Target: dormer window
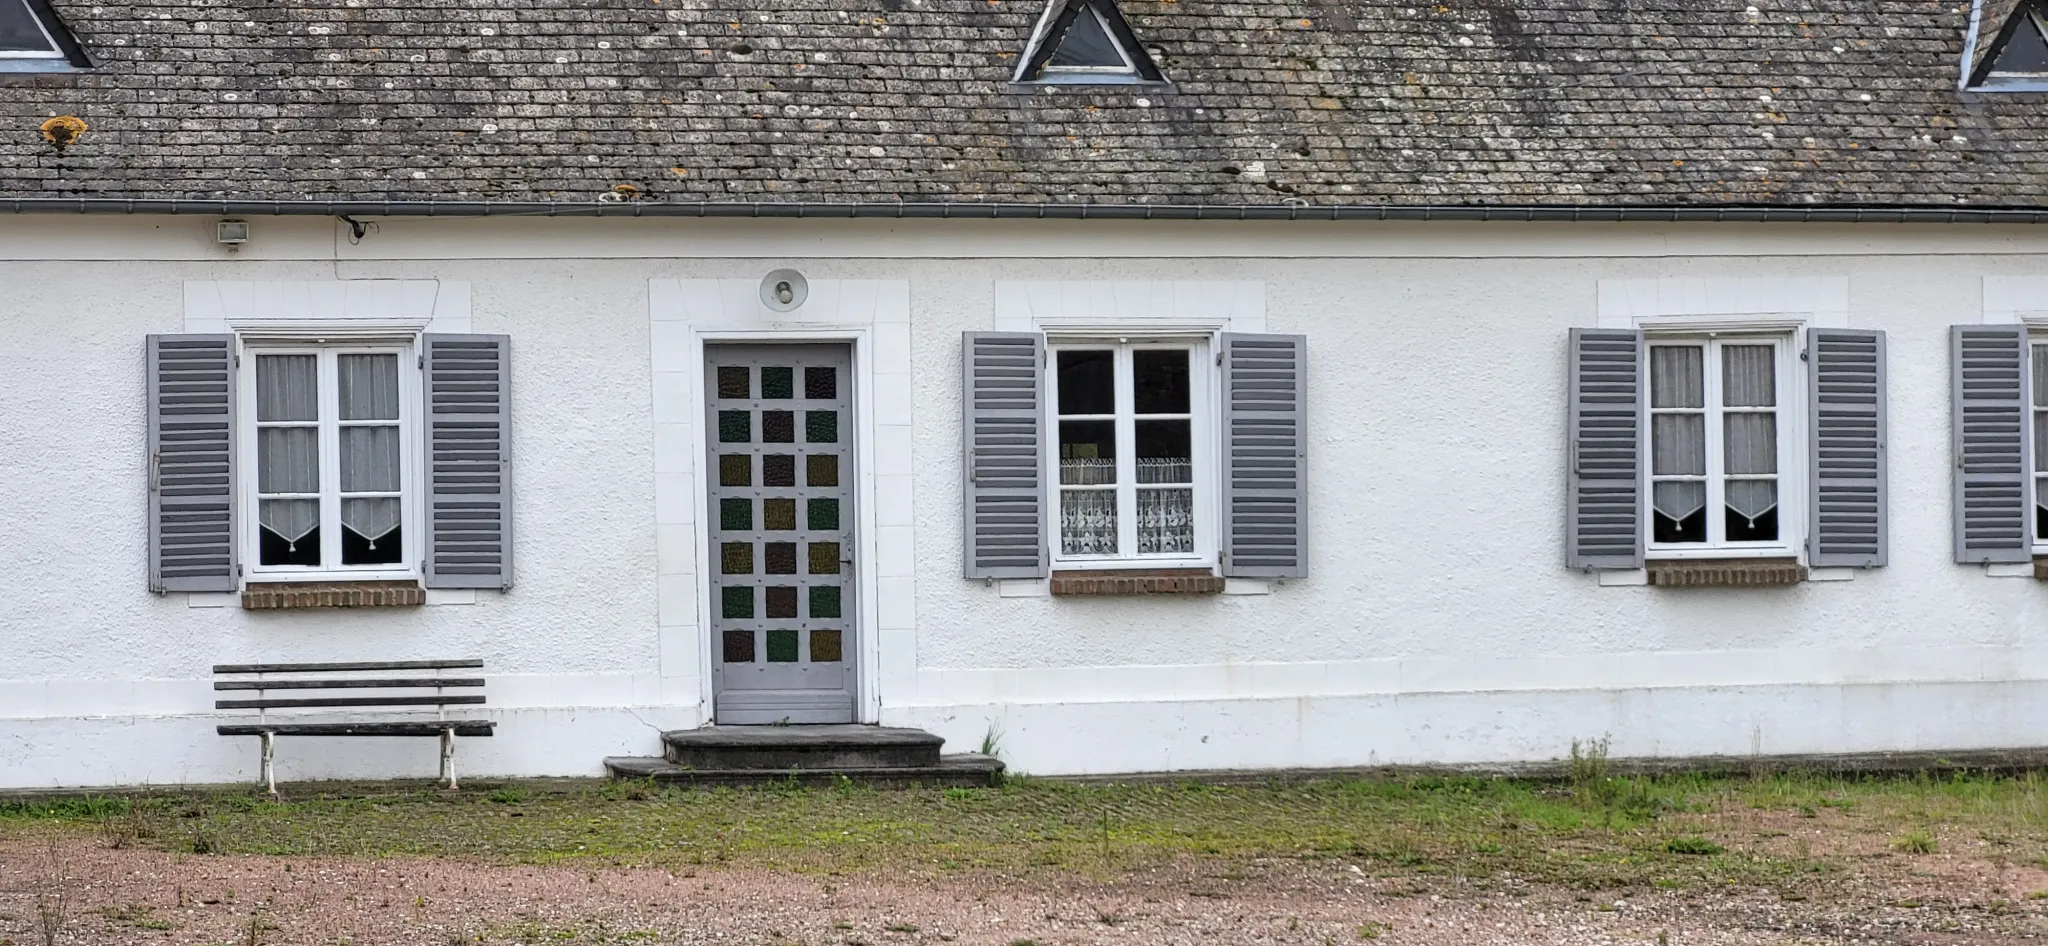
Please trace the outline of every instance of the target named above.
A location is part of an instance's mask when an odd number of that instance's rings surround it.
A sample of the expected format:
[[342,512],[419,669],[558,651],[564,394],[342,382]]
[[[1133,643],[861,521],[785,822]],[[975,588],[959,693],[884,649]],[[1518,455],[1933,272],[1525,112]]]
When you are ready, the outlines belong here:
[[1025,83],[1071,84],[1132,84],[1165,81],[1156,63],[1140,44],[1113,0],[1053,0],[1039,23],[1024,54],[1014,81]]
[[88,65],[81,49],[44,0],[0,0],[0,71],[36,71],[59,70]]
[[1998,32],[1982,43],[1969,84],[1969,89],[1981,91],[2048,91],[2048,20],[2044,20],[2042,9],[2034,1],[2020,4]]

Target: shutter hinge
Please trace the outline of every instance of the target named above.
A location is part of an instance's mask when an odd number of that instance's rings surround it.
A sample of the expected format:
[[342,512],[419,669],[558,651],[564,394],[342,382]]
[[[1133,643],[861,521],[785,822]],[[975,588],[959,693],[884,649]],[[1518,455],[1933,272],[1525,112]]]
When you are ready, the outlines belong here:
[[232,365],[237,368],[239,368],[241,364],[241,356],[238,352],[231,355],[232,361]]
[[417,356],[417,367],[424,370],[424,355],[423,353]]
[[1810,350],[1802,349],[1799,356],[1802,361],[1810,361]]
[[242,577],[246,574],[245,570],[245,566],[241,564],[236,564],[236,574],[238,578]]

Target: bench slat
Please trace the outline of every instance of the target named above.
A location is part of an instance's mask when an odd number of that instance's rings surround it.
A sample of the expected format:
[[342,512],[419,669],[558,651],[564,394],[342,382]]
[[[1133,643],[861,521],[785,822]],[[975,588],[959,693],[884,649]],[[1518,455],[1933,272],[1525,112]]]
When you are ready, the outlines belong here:
[[468,705],[483,705],[487,699],[482,695],[450,695],[446,696],[285,699],[227,700],[216,701],[216,709],[318,708],[323,707],[424,706]]
[[444,730],[452,730],[458,737],[492,737],[495,722],[478,720],[440,722],[296,723],[265,725],[249,724],[217,726],[217,734],[225,736],[254,736],[270,733],[276,735],[336,736],[437,736]]
[[212,668],[215,674],[318,672],[413,670],[422,669],[481,669],[485,663],[480,659],[379,662],[276,664],[238,664],[216,665]]
[[213,685],[213,689],[239,691],[281,689],[346,689],[452,687],[483,687],[487,682],[482,678],[358,678],[352,679],[312,680],[217,681]]

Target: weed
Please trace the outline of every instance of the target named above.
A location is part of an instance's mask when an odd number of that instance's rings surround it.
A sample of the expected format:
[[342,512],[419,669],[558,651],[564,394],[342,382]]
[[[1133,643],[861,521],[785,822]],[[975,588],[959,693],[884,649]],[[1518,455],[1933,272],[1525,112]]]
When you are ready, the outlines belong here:
[[69,920],[71,878],[57,838],[53,836],[48,841],[45,855],[39,864],[34,902],[35,920],[33,928],[43,946],[56,946]]
[[1000,758],[1003,729],[999,721],[991,720],[984,734],[978,750],[980,754],[992,757]]
[[1724,849],[1715,842],[1700,836],[1681,836],[1670,839],[1664,846],[1666,851],[1674,854],[1703,856],[1721,854]]
[[883,925],[886,931],[898,933],[914,933],[919,932],[920,928],[912,924],[897,922],[894,922]]
[[501,787],[488,794],[488,801],[494,804],[505,805],[515,805],[524,803],[526,799],[525,792],[516,788],[508,787]]
[[1904,853],[1919,854],[1934,854],[1938,848],[1938,840],[1932,833],[1924,829],[1916,828],[1893,839],[1890,845],[1893,849]]
[[1373,921],[1367,921],[1358,927],[1356,933],[1358,940],[1373,940],[1379,938],[1389,930],[1388,925]]

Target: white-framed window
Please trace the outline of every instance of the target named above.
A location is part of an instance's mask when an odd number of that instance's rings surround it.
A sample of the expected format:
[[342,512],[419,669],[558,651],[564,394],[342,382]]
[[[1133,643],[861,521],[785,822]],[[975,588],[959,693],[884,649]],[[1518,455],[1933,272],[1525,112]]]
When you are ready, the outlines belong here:
[[244,343],[240,361],[243,431],[239,478],[246,527],[243,560],[251,577],[272,580],[415,578],[420,557],[418,454],[419,355],[413,342],[336,344]]
[[1205,339],[1055,339],[1048,346],[1048,387],[1052,429],[1048,465],[1054,533],[1048,538],[1054,561],[1066,567],[1140,562],[1147,566],[1211,564],[1216,558],[1214,439],[1209,340]]
[[2034,335],[2029,338],[2030,368],[2027,382],[2031,428],[2033,463],[2032,471],[2033,515],[2032,543],[2036,555],[2048,555],[2048,335]]
[[1791,338],[1783,335],[1742,335],[1711,337],[1654,336],[1648,337],[1650,489],[1647,546],[1652,556],[1792,554],[1801,521],[1794,432]]

